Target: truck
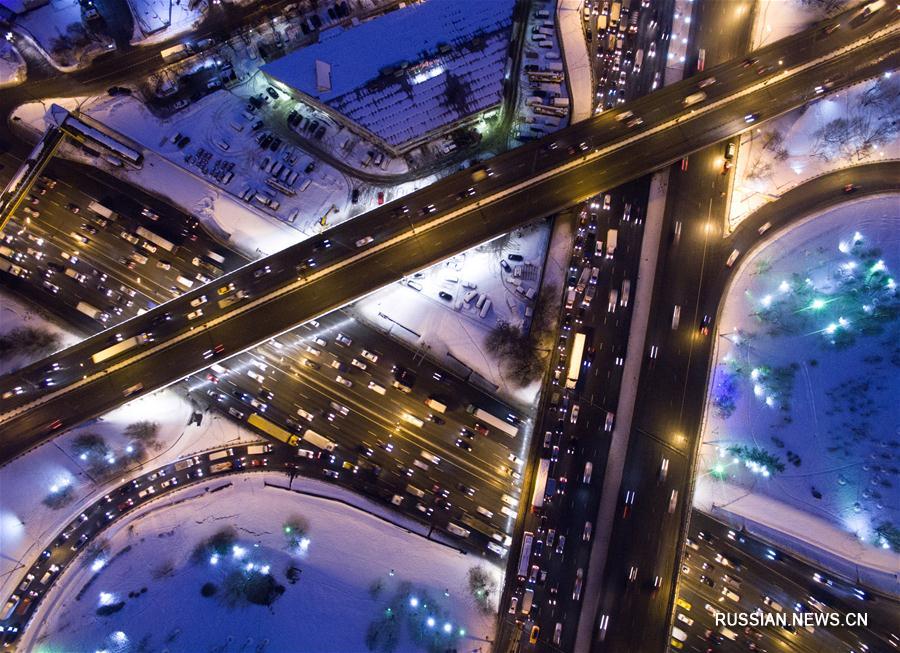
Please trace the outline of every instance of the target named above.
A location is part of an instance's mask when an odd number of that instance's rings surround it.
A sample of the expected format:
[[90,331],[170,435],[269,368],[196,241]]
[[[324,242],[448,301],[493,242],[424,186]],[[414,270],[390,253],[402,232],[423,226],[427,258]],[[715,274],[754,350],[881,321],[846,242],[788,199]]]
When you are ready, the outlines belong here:
[[550,463],[549,459],[545,458],[540,460],[534,486],[532,498],[532,508],[535,512],[543,506],[544,501],[546,486]]
[[499,430],[511,437],[516,437],[518,434],[518,428],[504,419],[501,419],[490,413],[472,404],[467,407],[468,412],[481,422]]
[[582,300],[582,305],[586,307],[590,306],[591,302],[595,295],[597,286],[591,284],[587,289],[584,296]]
[[576,288],[570,288],[567,295],[566,304],[566,309],[571,310],[574,306],[576,298]]
[[409,413],[405,412],[400,416],[403,420],[420,428],[424,425],[424,421],[421,419]]
[[321,449],[331,452],[337,447],[336,443],[310,429],[306,429],[302,437],[302,439]]
[[521,613],[526,616],[530,614],[530,611],[532,607],[534,594],[534,590],[530,588],[525,590],[521,606]]
[[93,363],[97,364],[123,353],[138,345],[148,342],[151,338],[143,333],[131,338],[125,339],[92,355],[91,359]]
[[215,474],[224,472],[228,471],[232,469],[234,464],[232,461],[227,461],[225,462],[217,463],[210,466],[209,471],[210,474]]
[[619,21],[621,12],[621,2],[614,2],[611,7],[609,16],[609,20],[610,26],[614,25]]
[[93,200],[88,206],[88,210],[108,220],[115,220],[115,215],[113,211],[99,203]]
[[252,413],[247,420],[247,423],[272,437],[293,447],[297,446],[299,441],[296,435],[277,425],[257,413]]
[[533,541],[533,533],[526,531],[523,535],[523,539],[522,544],[517,572],[518,577],[522,579],[526,578],[527,575]]
[[88,279],[87,275],[78,272],[72,268],[66,268],[65,275],[70,277],[70,278],[74,279],[80,283],[85,283]]
[[583,292],[589,280],[591,273],[591,268],[585,267],[582,271],[575,287],[577,292]]
[[445,413],[447,409],[446,405],[434,398],[429,398],[424,401],[426,406],[439,413]]
[[78,302],[76,309],[86,315],[104,324],[108,320],[109,316],[86,302]]
[[246,451],[246,455],[259,455],[267,453],[272,450],[272,445],[266,444],[261,445],[251,445],[247,446]]
[[617,236],[618,234],[617,229],[608,229],[607,235],[606,258],[613,258],[616,249],[617,241]]
[[229,457],[233,455],[233,450],[231,448],[223,450],[214,452],[209,454],[208,459],[210,462],[223,459]]
[[210,259],[220,264],[225,264],[225,258],[221,255],[211,250],[207,250],[206,256]]
[[172,63],[182,59],[190,55],[191,51],[188,45],[182,43],[164,49],[159,52],[164,62],[168,63]]
[[166,239],[147,229],[139,226],[135,229],[136,233],[148,241],[165,250],[171,252],[175,249],[175,245]]

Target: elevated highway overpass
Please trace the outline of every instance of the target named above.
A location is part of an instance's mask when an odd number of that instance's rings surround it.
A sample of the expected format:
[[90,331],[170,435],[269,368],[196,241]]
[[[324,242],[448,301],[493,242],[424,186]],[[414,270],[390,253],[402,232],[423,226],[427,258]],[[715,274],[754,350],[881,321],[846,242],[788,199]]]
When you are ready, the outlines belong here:
[[[829,79],[836,89],[898,67],[897,12],[887,8],[863,19],[858,8],[755,52],[751,63],[737,59],[493,159],[476,168],[454,174],[430,186],[241,269],[1,379],[0,460],[8,460],[60,432],[107,411],[126,400],[160,388],[422,268],[511,230],[522,223],[550,214],[661,167],[816,98],[815,87]],[[91,356],[118,341],[143,334],[151,339],[109,360],[93,363]],[[698,92],[699,82],[716,79],[703,87],[704,99],[686,108],[684,98]],[[825,29],[831,23],[842,23],[836,31]],[[13,388],[22,388],[21,394],[9,394]]]

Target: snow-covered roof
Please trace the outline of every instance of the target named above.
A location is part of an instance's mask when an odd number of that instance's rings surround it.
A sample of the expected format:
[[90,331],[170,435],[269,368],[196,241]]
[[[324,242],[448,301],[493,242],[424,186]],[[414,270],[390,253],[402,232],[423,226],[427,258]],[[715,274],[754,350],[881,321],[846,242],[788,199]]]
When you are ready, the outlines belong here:
[[[265,74],[334,109],[396,146],[439,127],[498,103],[500,99],[514,0],[430,0],[425,3],[393,12],[349,29],[336,28],[323,33],[321,41],[263,66]],[[329,64],[329,84],[324,84],[323,64]]]

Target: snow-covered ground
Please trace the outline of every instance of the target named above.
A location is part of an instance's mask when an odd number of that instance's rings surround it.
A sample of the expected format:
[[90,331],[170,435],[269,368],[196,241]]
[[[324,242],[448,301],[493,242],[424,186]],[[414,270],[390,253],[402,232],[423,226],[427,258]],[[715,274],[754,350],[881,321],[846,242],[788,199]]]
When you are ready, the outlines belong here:
[[[47,332],[59,338],[57,350],[62,349],[80,341],[81,337],[59,326],[48,314],[38,310],[13,294],[3,291],[0,295],[0,334],[6,335],[17,329],[25,328],[34,329]],[[0,375],[5,374],[25,366],[51,352],[35,354],[14,355],[0,361]]]
[[13,28],[30,38],[48,57],[51,63],[62,71],[69,72],[88,66],[95,57],[115,49],[115,45],[112,39],[105,35],[90,31],[82,20],[82,8],[78,0],[53,0],[49,3],[15,17]]
[[194,3],[189,0],[127,0],[134,19],[134,31],[132,43],[136,45],[143,45],[162,42],[171,39],[196,27],[204,18],[208,5],[205,0]]
[[668,85],[681,80],[684,75],[684,69],[690,29],[690,24],[694,5],[693,0],[676,0],[673,21],[672,31],[668,48],[666,67],[664,75],[664,85]]
[[569,86],[571,93],[571,123],[579,122],[592,116],[593,96],[593,89],[591,63],[583,25],[582,11],[584,6],[583,0],[559,0],[556,13]]
[[[187,425],[193,409],[175,390],[165,390],[128,403],[105,415],[101,420],[81,426],[32,451],[0,468],[0,540],[3,544],[3,555],[0,559],[0,596],[8,595],[18,577],[12,572],[24,564],[29,564],[56,534],[88,505],[116,485],[146,470],[196,452],[259,439],[255,434],[214,413],[204,415],[200,425]],[[125,433],[128,425],[142,421],[156,422],[159,426],[155,444],[147,447],[144,457],[126,463],[128,446],[134,446],[134,440]],[[111,463],[94,455],[79,456],[79,438],[93,433],[103,439]],[[111,477],[102,470],[108,463],[119,472]]]
[[870,80],[834,94],[823,96],[820,100],[763,123],[759,128],[743,133],[739,147],[729,214],[729,223],[732,228],[756,209],[809,179],[843,167],[900,157],[900,127],[895,120],[900,108],[900,76],[887,76],[876,80]]
[[[744,505],[784,504],[807,513],[833,528],[852,534],[870,546],[900,546],[900,440],[900,406],[895,399],[900,391],[900,301],[892,273],[900,267],[900,204],[896,195],[846,202],[788,231],[747,259],[732,284],[718,326],[714,369],[698,466],[697,505],[728,507],[735,494],[753,493],[755,501]],[[775,508],[748,516],[763,524],[791,531],[790,525],[775,522],[783,512]]]
[[[167,120],[160,120],[148,112],[143,104],[131,97],[107,97],[69,98],[30,103],[17,107],[15,114],[20,120],[16,125],[27,125],[42,133],[49,121],[49,108],[54,102],[70,110],[79,108],[97,121],[145,146],[143,167],[139,169],[116,167],[101,159],[91,162],[113,174],[166,198],[203,221],[216,234],[229,238],[235,247],[252,257],[273,253],[319,231],[318,219],[334,201],[350,206],[348,180],[332,168],[317,163],[307,190],[294,197],[292,206],[298,209],[298,216],[292,225],[278,219],[270,212],[265,214],[259,204],[252,207],[237,197],[244,187],[237,172],[258,178],[266,176],[255,163],[263,156],[250,137],[231,131],[236,136],[227,136],[232,147],[226,152],[213,143],[222,139],[223,122],[226,126],[233,113],[239,114],[240,100],[224,91],[211,95]],[[235,164],[235,178],[223,188],[211,175],[217,161]],[[82,151],[65,146],[60,149],[61,156],[82,160],[86,157]],[[171,142],[171,137],[178,133],[191,137],[191,143],[182,150]],[[328,224],[339,223],[349,215],[349,211],[332,212]],[[304,165],[313,159],[297,150],[297,165]],[[210,121],[210,113],[217,118]]]
[[[442,0],[442,2],[412,4],[347,29],[340,27],[329,30],[315,43],[265,65],[262,70],[272,78],[327,105],[398,149],[462,119],[498,104],[502,98],[502,85],[510,33],[512,4],[509,0],[475,3],[465,0]],[[390,75],[382,73],[386,67],[397,66],[403,60],[410,68]],[[321,65],[327,66],[327,82],[322,84]]]
[[754,24],[752,30],[752,40],[751,49],[756,49],[803,30],[811,25],[839,12],[848,6],[856,3],[851,0],[825,0],[814,2],[807,0],[758,0]]
[[[525,295],[532,289],[536,298],[540,287],[550,234],[549,222],[540,221],[463,253],[372,294],[353,305],[353,312],[372,325],[407,343],[442,364],[454,365],[451,356],[495,385],[501,395],[520,405],[532,405],[539,388],[539,382],[520,387],[503,375],[502,362],[484,344],[492,328],[501,322],[524,327],[530,323],[525,310],[535,304]],[[490,299],[491,304],[484,317],[480,317],[479,303],[481,294]],[[509,254],[522,256],[522,261],[512,261],[507,258]],[[453,299],[446,300],[439,297],[438,292],[448,293]],[[502,260],[510,267],[509,273],[500,266]]]
[[4,39],[0,43],[0,89],[15,86],[24,82],[27,76],[27,68],[24,60],[13,44]]
[[[234,484],[212,494],[190,487],[152,503],[131,518],[113,526],[107,536],[109,559],[80,599],[76,596],[94,574],[86,563],[72,565],[49,595],[22,644],[39,644],[51,650],[157,650],[283,653],[298,651],[367,651],[367,633],[397,638],[395,651],[422,651],[432,642],[440,649],[474,650],[493,639],[493,615],[479,612],[468,586],[468,570],[479,565],[499,586],[502,570],[485,560],[467,556],[367,514],[367,502],[360,500],[361,510],[322,498],[300,495],[264,485],[264,479],[283,485],[285,476],[253,474],[209,481],[207,487],[218,487],[230,481]],[[268,607],[239,600],[229,605],[225,588],[268,576],[282,591]],[[192,560],[197,545],[227,527],[236,535],[220,556],[205,554]],[[290,522],[305,522],[305,543],[291,548],[284,528]],[[97,608],[124,602],[123,607],[110,616],[98,616]],[[207,582],[217,585],[217,594],[205,598],[200,591]]]

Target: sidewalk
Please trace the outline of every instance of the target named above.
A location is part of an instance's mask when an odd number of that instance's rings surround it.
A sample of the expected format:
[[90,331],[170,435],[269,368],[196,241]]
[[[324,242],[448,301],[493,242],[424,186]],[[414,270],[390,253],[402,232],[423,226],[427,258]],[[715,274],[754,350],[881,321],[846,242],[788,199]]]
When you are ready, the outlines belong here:
[[574,124],[592,116],[592,70],[582,25],[583,0],[560,0],[557,9],[558,30],[563,57],[566,69],[567,83],[570,93],[571,110],[570,115],[570,124]]
[[878,549],[859,541],[856,537],[815,516],[784,503],[725,482],[717,481],[708,476],[698,479],[694,499],[694,507],[716,518],[726,521],[737,529],[743,528],[752,534],[759,535],[770,541],[783,542],[802,556],[854,582],[858,580],[871,587],[896,596],[900,596],[900,554],[889,549]]
[[595,538],[591,548],[587,577],[584,583],[585,592],[578,623],[577,637],[574,650],[578,653],[590,651],[593,638],[594,625],[602,593],[602,583],[609,546],[613,530],[623,471],[627,456],[639,376],[644,356],[646,335],[663,224],[669,173],[667,167],[665,171],[654,174],[651,183],[638,275],[635,284],[633,311],[616,413],[617,417],[609,450],[609,456],[603,476],[602,493],[594,528]]

